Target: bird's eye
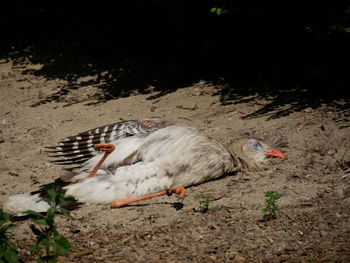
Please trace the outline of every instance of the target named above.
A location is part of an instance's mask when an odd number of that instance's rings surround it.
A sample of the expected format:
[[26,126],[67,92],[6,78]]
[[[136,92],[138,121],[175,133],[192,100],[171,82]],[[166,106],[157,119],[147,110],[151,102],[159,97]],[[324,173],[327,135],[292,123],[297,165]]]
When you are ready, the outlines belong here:
[[250,145],[255,149],[253,150],[259,151],[263,149],[262,145],[257,141],[252,141],[251,143],[250,141]]

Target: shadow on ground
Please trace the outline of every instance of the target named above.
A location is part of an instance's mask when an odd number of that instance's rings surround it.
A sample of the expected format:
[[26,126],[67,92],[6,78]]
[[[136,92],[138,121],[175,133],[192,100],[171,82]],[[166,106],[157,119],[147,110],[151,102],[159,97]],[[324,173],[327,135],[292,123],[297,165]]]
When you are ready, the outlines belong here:
[[[347,49],[349,36],[340,34],[331,34],[326,37],[315,34],[307,34],[303,28],[310,17],[308,10],[295,16],[296,6],[288,13],[278,12],[266,4],[248,8],[241,5],[228,7],[229,14],[220,16],[210,13],[213,3],[205,0],[201,5],[189,4],[182,0],[176,3],[165,1],[133,1],[113,6],[109,4],[90,5],[81,2],[54,4],[39,1],[35,3],[16,1],[9,5],[7,14],[0,19],[0,25],[3,29],[3,39],[0,49],[0,58],[13,60],[17,63],[34,63],[43,64],[42,68],[24,72],[50,79],[63,79],[68,81],[57,93],[47,96],[33,106],[63,100],[70,91],[89,85],[96,86],[104,92],[96,98],[96,103],[141,93],[145,94],[156,91],[157,95],[148,97],[154,99],[202,80],[224,87],[215,96],[220,96],[222,104],[226,104],[267,100],[260,110],[244,117],[249,118],[265,115],[275,118],[308,108],[317,108],[325,104],[349,114],[348,77],[349,68],[344,67],[347,63],[344,53]],[[318,14],[314,18],[328,11],[326,6],[320,6]],[[81,77],[94,76],[88,80],[82,82]],[[310,3],[309,11],[314,9]]]

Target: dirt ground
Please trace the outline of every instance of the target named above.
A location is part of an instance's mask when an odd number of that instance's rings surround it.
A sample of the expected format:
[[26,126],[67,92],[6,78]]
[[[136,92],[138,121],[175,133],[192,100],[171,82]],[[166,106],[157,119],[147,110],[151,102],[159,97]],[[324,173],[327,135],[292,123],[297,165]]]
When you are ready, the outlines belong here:
[[[215,95],[222,87],[203,81],[151,100],[146,99],[157,93],[139,94],[95,104],[94,99],[102,93],[96,86],[88,85],[70,91],[59,101],[40,103],[44,99],[59,92],[60,88],[66,84],[65,80],[57,79],[49,80],[26,72],[37,69],[42,66],[26,63],[14,65],[11,61],[1,60],[0,65],[0,182],[0,206],[10,195],[37,190],[40,186],[55,181],[63,172],[62,167],[50,163],[43,147],[54,144],[63,138],[95,127],[123,120],[161,116],[180,124],[196,126],[205,133],[227,144],[236,139],[244,137],[265,138],[278,135],[287,138],[288,146],[282,150],[287,154],[287,158],[273,161],[267,168],[259,171],[241,173],[189,188],[188,196],[182,201],[174,197],[161,197],[113,210],[107,206],[87,204],[71,212],[71,217],[57,216],[58,229],[72,242],[72,253],[59,258],[59,262],[294,262],[350,262],[350,123],[349,111],[337,111],[327,104],[314,109],[310,108],[273,119],[267,115],[248,119],[240,118],[261,109],[269,100],[247,100],[237,104],[222,105],[219,96]],[[27,248],[33,241],[28,220],[14,222],[15,227],[10,230],[11,240],[19,245],[21,254],[29,263],[34,259]],[[282,194],[278,202],[280,215],[275,221],[263,222],[261,210],[264,206],[264,193],[267,189],[277,191]],[[196,212],[199,204],[193,197],[198,194],[213,199],[207,213]],[[89,81],[88,76],[80,81]]]

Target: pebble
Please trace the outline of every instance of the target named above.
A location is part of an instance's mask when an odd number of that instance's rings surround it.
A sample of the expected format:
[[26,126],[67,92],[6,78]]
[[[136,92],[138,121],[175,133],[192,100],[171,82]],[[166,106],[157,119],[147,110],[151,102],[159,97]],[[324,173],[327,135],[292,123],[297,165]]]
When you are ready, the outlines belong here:
[[3,133],[0,129],[0,143],[4,143],[5,142],[5,138]]
[[243,262],[246,261],[246,258],[245,258],[241,256],[237,255],[238,256],[235,256],[234,260],[239,262]]
[[80,232],[80,229],[75,227],[71,227],[70,230],[71,233],[76,234]]
[[100,246],[98,242],[93,240],[90,240],[89,242],[90,246],[94,249],[98,249]]
[[306,173],[305,178],[314,177],[318,175],[316,174],[315,174],[309,173],[311,174],[307,174]]
[[349,186],[347,187],[343,190],[344,199],[345,198],[349,198],[350,196],[350,186]]

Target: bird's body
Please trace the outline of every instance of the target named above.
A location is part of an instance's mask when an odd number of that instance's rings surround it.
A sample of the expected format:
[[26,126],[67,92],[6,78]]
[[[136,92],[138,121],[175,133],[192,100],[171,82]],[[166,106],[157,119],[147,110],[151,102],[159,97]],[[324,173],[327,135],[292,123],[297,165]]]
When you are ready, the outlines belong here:
[[[256,140],[240,140],[226,148],[216,140],[209,137],[192,127],[175,125],[162,128],[150,132],[127,137],[113,139],[109,142],[117,148],[112,152],[96,172],[93,177],[89,177],[89,173],[99,162],[103,155],[101,152],[85,161],[79,168],[73,169],[74,176],[71,184],[65,187],[67,195],[71,195],[83,202],[102,203],[110,203],[117,199],[132,199],[171,189],[178,186],[185,187],[198,184],[221,177],[225,174],[249,168],[258,166],[266,161],[266,155],[272,155],[278,157],[282,153]],[[8,202],[7,207],[16,207],[17,199],[14,203]],[[31,202],[42,204],[36,196]]]
[[223,145],[201,133],[196,128],[181,126],[170,126],[156,131],[148,135],[134,136],[112,141],[112,144],[116,145],[116,150],[108,157],[95,177],[84,179],[102,156],[96,156],[85,163],[73,180],[78,182],[67,187],[67,194],[72,195],[82,201],[87,202],[109,203],[117,199],[124,199],[137,197],[169,189],[174,186],[181,186],[186,187],[219,177],[224,174],[241,168],[241,165]]

